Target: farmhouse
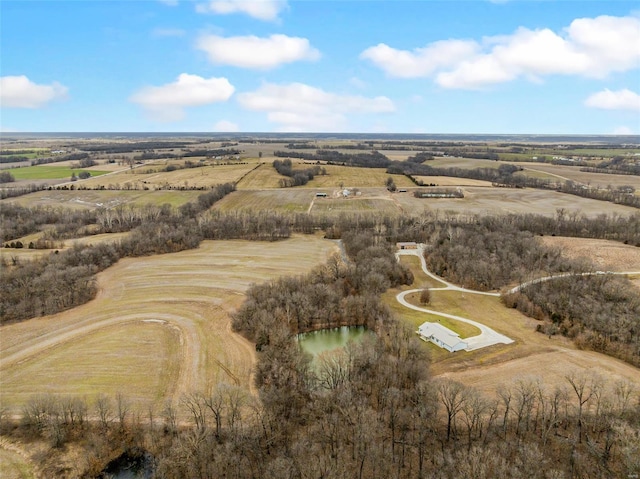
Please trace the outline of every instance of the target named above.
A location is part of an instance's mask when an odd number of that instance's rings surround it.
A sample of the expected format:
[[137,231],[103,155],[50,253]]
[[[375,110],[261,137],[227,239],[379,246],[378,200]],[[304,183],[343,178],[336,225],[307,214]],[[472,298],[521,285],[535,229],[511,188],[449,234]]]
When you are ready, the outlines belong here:
[[431,342],[442,348],[452,352],[464,350],[468,347],[467,343],[461,340],[458,334],[447,328],[437,323],[425,322],[419,328],[417,332],[422,340]]
[[397,242],[396,247],[400,250],[404,250],[417,249],[417,243],[413,242]]

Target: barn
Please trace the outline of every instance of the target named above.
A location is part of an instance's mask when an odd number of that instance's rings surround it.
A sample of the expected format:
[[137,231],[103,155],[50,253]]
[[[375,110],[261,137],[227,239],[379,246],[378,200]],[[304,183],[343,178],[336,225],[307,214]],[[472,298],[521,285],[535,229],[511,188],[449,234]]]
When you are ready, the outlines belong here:
[[425,341],[429,341],[446,350],[453,352],[467,349],[468,344],[460,339],[459,335],[453,331],[437,323],[425,322],[418,329],[417,334]]
[[396,244],[397,248],[397,249],[402,250],[417,249],[417,243],[413,242],[399,242]]

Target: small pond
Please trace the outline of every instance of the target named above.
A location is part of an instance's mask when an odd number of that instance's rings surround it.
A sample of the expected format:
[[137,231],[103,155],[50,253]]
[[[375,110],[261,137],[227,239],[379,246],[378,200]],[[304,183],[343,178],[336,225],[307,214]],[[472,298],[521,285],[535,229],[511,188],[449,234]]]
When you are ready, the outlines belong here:
[[299,334],[297,337],[299,344],[304,351],[316,357],[323,352],[345,347],[349,341],[361,341],[367,335],[372,333],[362,326],[358,326],[348,327],[344,327]]

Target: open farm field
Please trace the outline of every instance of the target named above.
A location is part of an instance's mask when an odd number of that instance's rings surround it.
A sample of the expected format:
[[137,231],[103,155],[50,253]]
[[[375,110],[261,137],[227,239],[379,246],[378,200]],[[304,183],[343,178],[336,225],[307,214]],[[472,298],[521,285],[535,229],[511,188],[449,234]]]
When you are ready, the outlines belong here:
[[414,179],[423,181],[425,185],[434,184],[438,186],[478,186],[491,187],[492,183],[488,181],[464,178],[451,177],[439,176],[415,176]]
[[518,165],[526,169],[521,173],[529,175],[537,173],[542,178],[544,173],[557,179],[563,179],[585,184],[588,184],[593,187],[606,188],[609,186],[615,187],[628,185],[633,186],[637,189],[640,189],[640,176],[585,172],[581,171],[579,167],[572,166],[554,165],[543,163],[521,163]]
[[466,169],[485,168],[498,168],[501,164],[505,164],[505,162],[485,159],[479,159],[456,157],[437,157],[432,160],[426,161],[425,164],[432,167],[451,168],[462,168]]
[[640,271],[640,248],[632,245],[628,245],[615,241],[598,239],[543,236],[539,238],[546,246],[560,248],[565,256],[574,259],[585,258],[594,263],[599,270],[624,272],[625,271]]
[[314,202],[311,212],[317,214],[325,215],[345,213],[366,213],[389,214],[397,214],[401,212],[401,209],[395,201],[382,197],[356,197],[352,198],[317,198]]
[[615,213],[626,215],[637,211],[637,209],[602,201],[579,197],[548,190],[474,187],[463,187],[465,197],[460,199],[450,199],[416,198],[411,195],[402,194],[394,196],[406,211],[421,211],[425,209],[463,213],[481,214],[510,213],[531,213],[555,216],[557,208],[563,208],[568,212],[577,211],[591,217],[604,213],[610,214]]
[[156,205],[169,204],[173,206],[179,206],[195,199],[203,191],[191,190],[158,190],[154,191],[136,190],[53,190],[49,191],[43,191],[5,200],[25,207],[42,206],[63,206],[69,208],[98,208],[102,207],[109,208],[124,204],[130,203],[139,205],[152,204]]
[[279,276],[299,274],[324,260],[337,249],[335,243],[313,236],[298,236],[285,241],[270,243],[239,241],[204,241],[199,249],[150,257],[125,259],[98,275],[99,296],[89,303],[50,317],[35,318],[1,327],[0,374],[3,379],[2,404],[14,411],[31,395],[40,392],[87,395],[123,393],[138,411],[151,405],[159,407],[167,400],[178,400],[183,393],[207,390],[220,382],[235,384],[249,391],[251,386],[251,372],[255,359],[254,346],[230,330],[230,315],[243,301],[243,293],[253,281],[260,283]]
[[347,188],[358,187],[356,188],[379,187],[385,187],[387,178],[392,177],[397,187],[401,188],[415,186],[415,184],[404,175],[390,175],[382,168],[364,168],[330,165],[323,165],[327,172],[327,175],[318,175],[305,186],[312,188],[338,188],[342,185]]
[[0,262],[11,265],[14,260],[21,261],[27,261],[39,258],[47,255],[56,250],[62,250],[70,248],[77,244],[80,245],[93,245],[118,241],[130,233],[113,233],[101,234],[71,239],[54,241],[55,249],[29,249],[28,246],[31,241],[35,241],[43,235],[39,232],[18,239],[15,241],[21,241],[25,248],[0,248]]
[[175,187],[186,187],[190,188],[211,187],[220,184],[237,181],[251,169],[255,168],[255,164],[221,165],[179,169],[172,171],[161,171],[167,166],[163,164],[153,163],[109,175],[108,177],[92,178],[84,181],[82,185],[90,188],[103,187],[107,188],[111,185],[122,188],[127,188],[127,184],[131,188],[139,189],[148,188],[152,189],[164,187],[168,185]]
[[315,196],[315,190],[296,188],[289,188],[285,189],[249,190],[238,190],[226,196],[214,205],[213,209],[224,211],[251,210],[256,211],[295,212],[307,212]]
[[237,189],[251,189],[249,190],[257,189],[280,188],[280,179],[286,179],[286,177],[279,174],[272,165],[272,161],[265,163],[261,163],[259,167],[252,170],[240,181],[236,185]]
[[46,165],[41,165],[18,168],[11,169],[11,173],[16,180],[30,180],[63,179],[68,178],[69,180],[74,172],[77,176],[82,171],[87,171],[93,176],[98,176],[108,173],[108,171],[98,170],[91,168],[72,168],[69,166],[53,166],[48,164]]

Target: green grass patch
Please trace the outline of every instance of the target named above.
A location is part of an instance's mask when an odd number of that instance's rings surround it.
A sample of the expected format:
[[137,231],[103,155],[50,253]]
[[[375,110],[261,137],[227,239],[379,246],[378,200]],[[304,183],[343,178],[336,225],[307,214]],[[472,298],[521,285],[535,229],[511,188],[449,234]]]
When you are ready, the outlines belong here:
[[75,169],[67,167],[44,165],[39,165],[30,167],[16,168],[9,170],[16,180],[39,180],[72,178],[71,177],[74,172],[78,176],[83,171],[87,171],[93,177],[109,173],[106,171]]

